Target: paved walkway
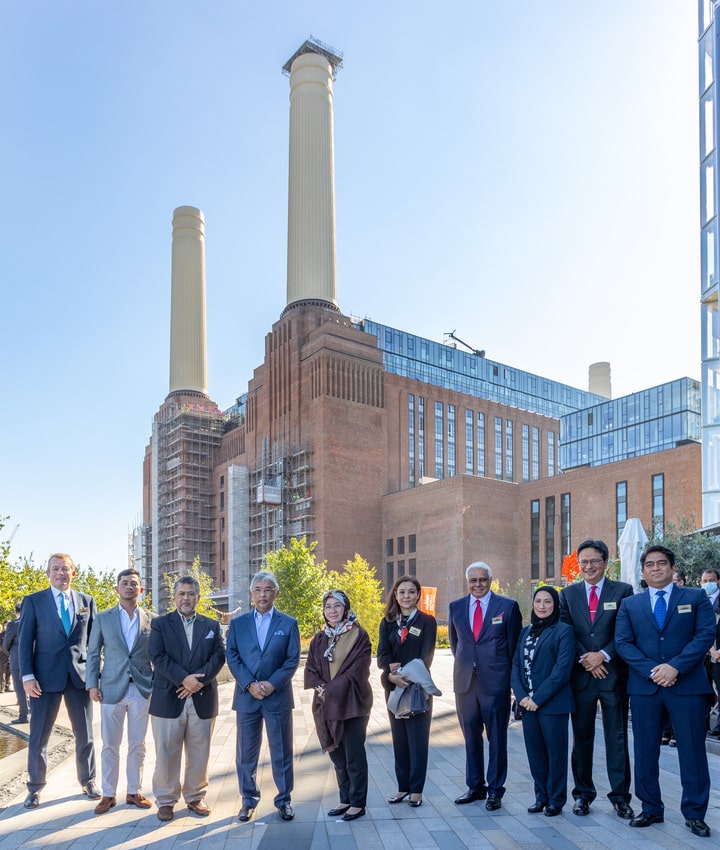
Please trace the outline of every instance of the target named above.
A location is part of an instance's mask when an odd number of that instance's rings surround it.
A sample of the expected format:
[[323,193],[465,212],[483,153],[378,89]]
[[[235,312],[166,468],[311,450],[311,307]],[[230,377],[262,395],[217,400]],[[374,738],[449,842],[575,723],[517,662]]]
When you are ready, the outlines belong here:
[[[210,850],[325,850],[407,850],[477,848],[516,850],[599,850],[631,847],[647,849],[715,846],[720,837],[720,757],[709,754],[713,787],[707,821],[714,833],[710,840],[694,837],[686,827],[679,810],[679,780],[676,750],[662,748],[661,779],[666,805],[666,823],[635,831],[615,816],[605,796],[608,790],[601,761],[597,773],[599,797],[586,818],[576,817],[568,805],[561,816],[551,819],[525,812],[534,799],[519,722],[509,729],[509,786],[500,811],[488,814],[481,802],[456,807],[452,800],[465,790],[463,745],[454,710],[449,652],[437,652],[432,674],[444,695],[435,700],[428,780],[421,809],[403,805],[389,806],[384,799],[395,790],[391,741],[377,669],[373,673],[376,701],[369,727],[368,746],[370,785],[367,816],[349,824],[324,813],[339,801],[329,758],[320,751],[311,716],[309,693],[302,690],[302,670],[295,679],[297,705],[294,714],[296,769],[296,787],[292,798],[297,817],[291,823],[281,821],[272,805],[274,791],[266,747],[262,750],[259,774],[263,797],[255,820],[243,825],[236,820],[240,804],[234,767],[235,719],[231,709],[232,683],[221,684],[221,707],[212,742],[210,788],[206,799],[213,815],[201,820],[179,804],[173,822],[161,825],[155,811],[140,811],[122,803],[103,816],[93,814],[95,803],[80,794],[72,758],[66,758],[52,769],[38,809],[29,812],[21,806],[26,792],[23,785],[0,812],[0,846],[5,850],[19,847],[88,850],[105,848],[162,850],[197,847],[202,838]],[[150,733],[144,791],[150,796],[155,754]],[[12,694],[0,695],[0,722],[11,717]],[[61,756],[66,750],[66,737],[53,736]],[[118,797],[123,801],[125,788],[121,784]]]

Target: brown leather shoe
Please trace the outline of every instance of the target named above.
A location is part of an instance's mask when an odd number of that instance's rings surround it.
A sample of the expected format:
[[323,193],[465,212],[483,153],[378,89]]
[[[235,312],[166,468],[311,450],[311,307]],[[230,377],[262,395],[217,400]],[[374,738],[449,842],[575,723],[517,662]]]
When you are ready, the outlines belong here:
[[174,814],[173,807],[169,805],[165,805],[159,807],[157,814],[157,818],[161,821],[166,822],[173,820]]
[[94,810],[96,814],[103,814],[107,812],[112,808],[116,806],[116,797],[103,796],[100,801],[97,805]]
[[200,817],[206,817],[211,814],[211,810],[202,799],[194,801],[187,802],[188,809]]
[[148,809],[152,807],[152,803],[139,792],[135,794],[126,794],[126,804],[136,806],[142,809]]

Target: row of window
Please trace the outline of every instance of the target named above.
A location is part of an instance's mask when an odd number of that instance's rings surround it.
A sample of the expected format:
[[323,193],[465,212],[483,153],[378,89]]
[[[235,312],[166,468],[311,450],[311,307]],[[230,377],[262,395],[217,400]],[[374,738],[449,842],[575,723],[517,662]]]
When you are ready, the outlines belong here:
[[[547,496],[544,501],[544,551],[545,555],[544,572],[544,579],[555,579],[556,573],[556,566],[561,567],[563,558],[571,552],[571,497],[569,493],[560,494],[560,514],[559,518],[560,534],[560,549],[556,559],[556,528],[558,519],[555,496]],[[530,541],[531,545],[531,580],[538,580],[541,576],[541,499],[533,499],[531,503]],[[556,576],[560,577],[560,572],[558,568]]]
[[[652,476],[651,480],[652,514],[652,525],[654,538],[662,538],[664,530],[665,518],[664,493],[664,474],[659,473]],[[617,539],[619,539],[625,527],[628,517],[628,494],[627,481],[616,482],[616,525]]]
[[[394,554],[401,555],[405,554],[406,548],[405,549],[406,539],[403,535],[397,539],[391,538],[386,538],[386,556],[391,558]],[[407,536],[407,553],[416,553],[416,534],[411,534]]]
[[406,575],[411,576],[416,576],[416,558],[411,558],[406,561],[401,559],[396,562],[386,561],[386,580],[385,587],[389,590],[392,586],[396,577],[399,578]]

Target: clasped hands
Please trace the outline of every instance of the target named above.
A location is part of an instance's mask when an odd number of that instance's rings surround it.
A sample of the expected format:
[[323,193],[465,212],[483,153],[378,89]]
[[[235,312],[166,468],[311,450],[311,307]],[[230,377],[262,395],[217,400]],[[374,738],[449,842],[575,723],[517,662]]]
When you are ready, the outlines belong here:
[[664,687],[672,687],[676,682],[679,675],[679,671],[671,665],[666,663],[662,663],[653,667],[650,674],[650,678],[654,684]]
[[520,700],[519,704],[524,710],[532,712],[536,711],[540,708],[534,701],[531,697],[527,696]]
[[395,662],[390,664],[390,672],[388,676],[389,681],[398,687],[403,688],[407,688],[412,683],[404,676],[396,671],[403,665]]
[[607,677],[608,671],[606,664],[606,658],[603,652],[599,651],[591,651],[580,656],[580,662],[586,671],[590,673],[594,678],[603,679]]
[[253,681],[248,687],[248,691],[254,699],[261,700],[270,696],[275,690],[274,686],[268,681]]
[[201,680],[205,674],[198,674],[188,674],[182,682],[180,686],[176,689],[176,693],[179,698],[185,699],[200,691],[204,686]]

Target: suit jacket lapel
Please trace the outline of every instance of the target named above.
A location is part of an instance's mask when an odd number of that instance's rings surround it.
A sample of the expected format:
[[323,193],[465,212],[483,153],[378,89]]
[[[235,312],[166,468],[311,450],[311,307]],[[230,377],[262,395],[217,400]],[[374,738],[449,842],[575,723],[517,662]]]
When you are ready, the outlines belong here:
[[183,659],[189,662],[190,650],[187,639],[183,622],[181,619],[182,615],[176,610],[173,616],[169,618],[169,625],[175,634],[180,646],[182,647]]
[[[269,646],[271,637],[277,629],[277,625],[280,618],[279,612],[275,609],[273,609],[273,613],[267,631],[264,645],[260,653],[264,653]],[[256,634],[256,641],[257,639],[257,632]]]
[[52,622],[57,623],[57,628],[64,639],[68,639],[63,626],[58,612],[53,589],[49,586],[46,591],[45,602],[48,617],[53,617]]

